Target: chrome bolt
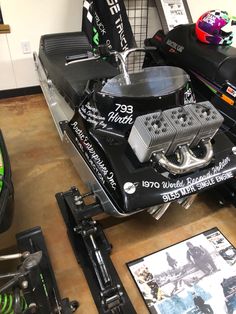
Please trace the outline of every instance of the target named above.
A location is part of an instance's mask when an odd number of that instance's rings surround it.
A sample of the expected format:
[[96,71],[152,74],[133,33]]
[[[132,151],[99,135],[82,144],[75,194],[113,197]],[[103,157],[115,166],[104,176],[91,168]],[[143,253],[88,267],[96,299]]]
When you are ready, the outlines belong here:
[[28,280],[27,282],[26,280],[22,282],[21,285],[23,289],[27,289],[28,287]]
[[26,259],[30,254],[30,252],[26,251],[22,253],[22,255],[23,259]]

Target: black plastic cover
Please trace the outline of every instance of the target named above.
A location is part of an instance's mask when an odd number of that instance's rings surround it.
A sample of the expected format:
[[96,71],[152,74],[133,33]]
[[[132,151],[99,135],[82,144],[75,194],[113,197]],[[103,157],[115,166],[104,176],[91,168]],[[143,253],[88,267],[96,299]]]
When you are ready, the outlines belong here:
[[185,69],[193,70],[207,78],[209,80],[221,86],[227,81],[236,86],[236,48],[229,46],[218,46],[201,43],[197,38],[195,34],[195,24],[188,24],[184,25],[180,25],[176,27],[167,34],[163,42],[158,41],[161,51],[170,63],[183,67]]

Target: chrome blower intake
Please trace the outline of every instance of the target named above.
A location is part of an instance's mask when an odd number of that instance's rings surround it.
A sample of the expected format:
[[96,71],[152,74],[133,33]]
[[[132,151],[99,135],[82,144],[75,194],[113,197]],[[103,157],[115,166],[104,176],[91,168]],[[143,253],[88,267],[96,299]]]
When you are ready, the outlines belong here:
[[[159,164],[162,167],[172,174],[177,175],[191,172],[208,165],[213,157],[213,150],[211,140],[223,122],[223,117],[213,106],[210,102],[206,101],[195,104],[191,104],[181,107],[174,108],[163,111],[156,112],[137,117],[131,130],[128,141],[134,152],[141,163],[147,162],[151,159],[155,159]],[[151,208],[147,211],[157,219],[162,216],[169,206],[161,206]],[[189,208],[194,200],[194,195],[180,200],[179,203],[185,208]]]
[[[184,174],[206,166],[211,160],[213,156],[213,150],[211,140],[223,122],[223,118],[220,114],[209,101],[199,103],[187,105],[183,107],[174,108],[137,117],[130,133],[128,141],[140,162],[145,162],[150,161],[151,157],[156,159],[161,166],[173,174]],[[204,154],[200,158],[196,156],[192,149],[198,146],[201,147]],[[168,159],[172,155],[176,155],[178,159],[176,163]]]

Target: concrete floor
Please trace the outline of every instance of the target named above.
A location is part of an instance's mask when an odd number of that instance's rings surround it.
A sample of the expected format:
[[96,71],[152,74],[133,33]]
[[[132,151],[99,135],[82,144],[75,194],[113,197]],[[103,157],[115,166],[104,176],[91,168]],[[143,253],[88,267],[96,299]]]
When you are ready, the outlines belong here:
[[[15,191],[15,213],[12,227],[6,232],[0,235],[0,250],[15,244],[15,233],[37,225],[42,227],[45,238],[58,283],[59,289],[63,297],[79,300],[81,305],[77,313],[97,313],[94,303],[80,267],[76,261],[66,234],[66,230],[54,196],[56,192],[65,191],[74,185],[78,186],[84,193],[86,189],[67,156],[63,151],[62,146],[42,94],[30,96],[0,100],[0,126],[4,135],[11,161]],[[236,246],[236,211],[235,207],[220,208],[214,201],[205,195],[197,198],[198,199],[188,211],[177,205],[172,205],[167,212],[159,221],[155,221],[148,213],[142,213],[106,228],[105,232],[109,240],[113,244],[112,259],[124,285],[138,313],[144,314],[148,312],[140,295],[127,269],[126,262],[161,249],[213,227],[218,227],[231,242]]]

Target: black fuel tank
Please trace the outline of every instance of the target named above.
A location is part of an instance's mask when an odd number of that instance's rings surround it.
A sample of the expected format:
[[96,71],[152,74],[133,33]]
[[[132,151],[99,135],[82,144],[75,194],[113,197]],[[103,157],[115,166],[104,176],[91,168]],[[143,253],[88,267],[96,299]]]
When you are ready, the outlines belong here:
[[137,116],[151,112],[162,110],[184,105],[185,92],[187,89],[189,82],[189,77],[184,70],[177,67],[163,66],[158,67],[152,67],[146,68],[139,72],[131,74],[129,74],[128,78],[121,74],[109,79],[100,92],[96,93],[96,106],[104,120],[107,129],[112,129],[120,132],[125,133],[131,128]]

